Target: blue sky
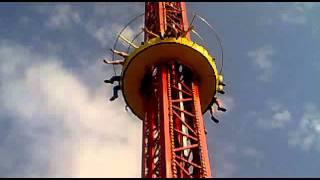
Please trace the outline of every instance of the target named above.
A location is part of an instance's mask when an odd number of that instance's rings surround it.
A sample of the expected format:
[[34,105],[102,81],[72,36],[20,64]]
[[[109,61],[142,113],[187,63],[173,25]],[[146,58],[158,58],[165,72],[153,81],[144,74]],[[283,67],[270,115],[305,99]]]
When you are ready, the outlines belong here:
[[[112,103],[108,101],[111,95],[111,86],[107,86],[103,83],[104,79],[113,75],[113,68],[102,64],[102,58],[111,58],[108,48],[112,47],[116,33],[133,17],[144,11],[144,3],[2,3],[0,7],[0,136],[0,177],[140,177],[141,149],[141,122],[129,112],[125,111],[122,97]],[[226,94],[221,97],[229,112],[217,115],[221,121],[218,125],[211,122],[208,112],[204,115],[208,133],[207,138],[212,169],[216,177],[320,177],[318,166],[320,162],[320,104],[318,78],[320,71],[320,22],[319,3],[234,3],[188,2],[187,7],[190,20],[194,12],[206,18],[220,34],[224,48],[225,62],[223,70],[226,84]],[[208,49],[214,56],[219,54],[213,34],[208,33],[202,35],[208,44]],[[141,22],[126,31],[127,37],[132,37],[138,29]],[[198,20],[194,23],[199,32],[206,32],[205,27]]]

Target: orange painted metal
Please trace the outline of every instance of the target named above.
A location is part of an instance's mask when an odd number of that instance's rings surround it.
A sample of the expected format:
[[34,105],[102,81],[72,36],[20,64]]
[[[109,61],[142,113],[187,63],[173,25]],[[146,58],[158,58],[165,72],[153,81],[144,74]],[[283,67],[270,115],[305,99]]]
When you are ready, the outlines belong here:
[[[149,30],[159,35],[161,34],[163,35],[165,31],[165,9],[163,5],[165,3],[161,2],[156,3],[152,2],[146,2],[145,5],[145,27]],[[154,38],[154,36],[150,34],[145,34],[145,41],[150,40],[148,39]]]
[[[193,75],[193,72],[175,59],[168,64],[155,64],[151,70],[155,72],[152,76],[152,81],[149,85],[153,91],[146,95],[144,100],[147,111],[143,122],[142,167],[141,173],[142,177],[153,178],[204,178],[211,177],[211,172],[202,114],[199,93],[199,83]],[[146,28],[154,33],[159,35],[174,32],[182,33],[188,29],[188,23],[185,2],[146,2],[145,7],[145,24]],[[145,33],[145,41],[152,39],[154,35]],[[186,37],[190,39],[189,32]]]
[[[184,31],[187,31],[189,27],[187,15],[186,3],[185,2],[181,2],[180,4],[181,6],[182,16]],[[190,40],[191,39],[190,37],[190,33],[188,32],[186,36],[186,38]]]
[[204,124],[203,117],[201,111],[201,107],[199,95],[199,87],[197,83],[198,82],[193,82],[192,85],[193,96],[194,102],[194,109],[196,117],[199,142],[199,144],[201,148],[201,152],[200,157],[201,155],[202,172],[204,177],[211,177],[211,171],[208,153],[207,143],[206,140]]
[[141,173],[142,177],[146,177],[146,168],[148,167],[147,165],[147,161],[148,157],[146,155],[147,150],[148,146],[146,138],[147,130],[147,123],[149,120],[147,117],[147,112],[145,115],[145,120],[143,121],[142,130],[142,154],[141,169]]
[[161,102],[161,118],[160,120],[161,134],[162,140],[161,138],[162,155],[161,153],[162,161],[161,160],[162,167],[162,174],[165,175],[164,177],[172,178],[172,151],[171,147],[172,143],[170,135],[170,127],[171,123],[169,102],[168,83],[168,75],[166,66],[162,66],[161,69],[161,80],[160,78],[161,84],[161,90],[160,88],[161,95],[160,97],[162,101]]
[[162,33],[162,36],[165,32],[166,28],[166,20],[165,18],[166,10],[164,6],[164,3],[162,2],[157,3],[158,5],[159,17],[158,15],[159,23],[159,31],[161,35]]

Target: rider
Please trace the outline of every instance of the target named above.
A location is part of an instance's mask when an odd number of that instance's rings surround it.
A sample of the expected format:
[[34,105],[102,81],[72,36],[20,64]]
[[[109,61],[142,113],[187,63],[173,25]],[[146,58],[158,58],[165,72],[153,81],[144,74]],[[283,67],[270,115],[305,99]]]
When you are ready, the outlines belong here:
[[[218,108],[216,109],[219,111],[226,112],[226,108],[222,107],[221,104],[220,100],[218,98],[214,97],[214,99],[213,103],[217,105]],[[214,105],[210,106],[210,110],[211,118],[215,123],[219,123],[219,120],[217,119],[213,116],[214,110],[213,106]]]

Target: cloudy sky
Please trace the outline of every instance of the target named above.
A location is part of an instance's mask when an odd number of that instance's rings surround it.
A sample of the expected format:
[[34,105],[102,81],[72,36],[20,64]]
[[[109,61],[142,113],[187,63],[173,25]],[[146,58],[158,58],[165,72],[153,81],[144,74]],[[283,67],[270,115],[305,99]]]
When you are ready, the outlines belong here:
[[[104,79],[114,74],[113,68],[102,63],[102,58],[110,58],[109,48],[113,46],[115,36],[127,22],[144,11],[144,3],[2,3],[0,7],[0,161],[0,177],[140,177],[141,149],[141,122],[130,112],[125,111],[125,105],[122,97],[111,103],[107,100],[111,97],[112,87],[103,83]],[[225,59],[223,72],[227,86],[225,95],[220,96],[229,112],[217,115],[221,122],[217,125],[210,120],[208,112],[205,116],[205,123],[208,131],[207,138],[213,174],[217,177],[320,177],[319,165],[320,141],[320,86],[318,82],[320,71],[320,3],[213,3],[187,2],[189,20],[194,12],[207,19],[218,31],[223,42]],[[215,56],[220,57],[214,36],[200,21],[195,21],[195,25],[207,43],[208,50]],[[139,29],[142,20],[125,31],[127,38],[132,38]]]

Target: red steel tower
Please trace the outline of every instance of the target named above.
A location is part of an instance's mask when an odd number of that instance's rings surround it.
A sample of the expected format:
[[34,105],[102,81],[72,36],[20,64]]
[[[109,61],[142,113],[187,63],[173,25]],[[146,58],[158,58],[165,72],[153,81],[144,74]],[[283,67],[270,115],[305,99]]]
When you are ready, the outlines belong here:
[[[199,96],[199,90],[198,83],[194,81],[186,82],[178,82],[183,73],[178,72],[178,65],[183,65],[178,63],[174,64],[159,64],[159,72],[158,76],[155,80],[153,89],[157,89],[157,93],[145,103],[148,108],[143,124],[143,141],[142,164],[142,177],[210,177],[211,173],[206,140]],[[165,33],[171,33],[186,32],[186,38],[190,39],[188,28],[188,24],[186,6],[184,2],[160,2],[156,3],[150,2],[146,2],[145,7],[145,27],[155,33],[165,36]],[[152,38],[152,34],[145,34],[145,41]],[[192,160],[189,159],[192,153]],[[161,106],[156,107],[157,103]],[[187,118],[189,122],[185,122]],[[188,170],[192,168],[192,172]]]
[[121,56],[125,58],[123,65],[120,84],[124,99],[133,113],[141,119],[143,123],[142,142],[142,166],[141,171],[142,177],[159,178],[157,177],[176,178],[202,178],[211,177],[211,171],[208,153],[204,123],[202,114],[210,107],[213,102],[216,92],[221,89],[222,76],[218,73],[214,58],[210,56],[207,50],[203,47],[192,41],[189,33],[192,28],[189,25],[187,17],[186,6],[184,2],[145,2],[145,13],[144,42],[139,46],[130,43],[135,49],[131,52]]

